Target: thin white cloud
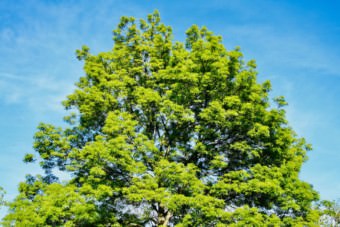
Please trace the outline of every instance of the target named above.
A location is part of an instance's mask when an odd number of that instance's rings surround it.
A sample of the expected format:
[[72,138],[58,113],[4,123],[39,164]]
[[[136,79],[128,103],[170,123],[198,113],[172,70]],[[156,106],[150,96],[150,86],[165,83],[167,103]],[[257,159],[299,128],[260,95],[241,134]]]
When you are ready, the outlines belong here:
[[313,70],[332,75],[336,75],[340,76],[340,66],[338,63],[340,60],[338,54],[323,43],[314,38],[312,32],[303,34],[299,31],[290,30],[289,33],[276,28],[262,25],[244,25],[242,26],[229,26],[226,28],[224,33],[231,37],[237,37],[233,42],[239,42],[239,45],[242,45],[244,51],[249,52],[249,49],[259,59],[267,64],[267,66],[274,66],[279,69],[295,69],[309,71]]
[[0,101],[4,103],[11,104],[16,104],[25,105],[33,111],[38,112],[45,113],[49,111],[56,111],[63,112],[63,108],[60,102],[65,99],[66,95],[71,92],[75,88],[72,84],[67,81],[63,80],[59,80],[55,78],[46,76],[46,75],[32,77],[28,76],[21,76],[8,73],[0,72]]

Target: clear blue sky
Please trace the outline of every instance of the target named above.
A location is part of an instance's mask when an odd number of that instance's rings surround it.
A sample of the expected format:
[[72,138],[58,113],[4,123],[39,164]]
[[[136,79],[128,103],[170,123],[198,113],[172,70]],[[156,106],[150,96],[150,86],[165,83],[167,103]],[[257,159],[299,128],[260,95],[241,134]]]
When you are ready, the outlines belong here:
[[204,0],[174,0],[170,1],[152,0],[121,1],[97,0],[80,1],[36,0],[0,0],[0,166],[0,185],[5,188],[9,199],[16,195],[18,182],[23,180],[26,173],[36,173],[40,170],[32,164],[27,165],[21,162],[24,154],[32,151],[33,134],[38,123],[42,121],[62,125],[62,117],[65,113],[60,103],[66,95],[72,92],[74,84],[82,74],[82,64],[75,59],[75,50],[85,44],[95,53],[108,50],[112,47],[112,32],[121,15],[130,15],[140,18],[158,8],[165,23],[173,27],[176,40],[183,40],[185,31],[191,24],[205,25],[216,33],[223,36],[225,45],[230,49],[239,45],[246,59],[257,59],[260,81],[271,80],[273,87],[272,97],[279,95],[285,96],[288,102],[287,115],[291,125],[299,135],[304,137],[315,147],[301,171],[301,178],[311,183],[324,199],[340,199],[340,27],[339,1],[334,0],[322,1],[293,0],[289,1],[241,0],[230,1]]

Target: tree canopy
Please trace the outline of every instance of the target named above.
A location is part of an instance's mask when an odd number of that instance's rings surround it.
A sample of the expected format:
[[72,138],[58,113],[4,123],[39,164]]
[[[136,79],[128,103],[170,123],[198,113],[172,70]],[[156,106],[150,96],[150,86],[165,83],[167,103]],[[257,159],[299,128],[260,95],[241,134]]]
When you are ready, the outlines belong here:
[[[227,51],[220,36],[215,35],[205,27],[192,26],[187,30],[185,43],[173,41],[172,28],[161,23],[160,14],[156,11],[145,19],[137,21],[134,17],[122,17],[113,34],[114,44],[112,50],[93,55],[86,45],[76,52],[78,59],[84,61],[84,75],[77,84],[77,89],[62,103],[71,114],[64,118],[70,127],[62,128],[41,122],[35,135],[34,148],[38,155],[27,154],[24,161],[29,162],[39,161],[44,171],[44,175],[34,176],[28,175],[26,181],[20,184],[18,197],[9,204],[10,211],[3,221],[4,226],[219,226],[313,226],[318,224],[319,213],[312,208],[312,202],[318,200],[318,195],[309,184],[298,179],[302,163],[307,159],[306,152],[312,148],[293,131],[286,120],[284,107],[286,103],[283,97],[277,97],[272,103],[269,98],[270,82],[257,83],[256,61],[245,62],[239,48]],[[58,179],[56,171],[61,171],[70,175],[71,179],[65,182]]]

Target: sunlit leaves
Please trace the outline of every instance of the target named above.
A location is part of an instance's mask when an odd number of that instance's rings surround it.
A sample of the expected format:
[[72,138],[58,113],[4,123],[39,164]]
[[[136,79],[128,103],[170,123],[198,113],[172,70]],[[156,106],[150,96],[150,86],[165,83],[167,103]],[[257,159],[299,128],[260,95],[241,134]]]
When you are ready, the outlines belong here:
[[[28,176],[26,182],[19,184],[20,195],[9,205],[11,210],[5,219],[4,225],[120,226],[311,226],[317,223],[318,214],[310,205],[318,199],[318,195],[309,184],[300,180],[298,176],[310,145],[298,137],[288,125],[283,107],[287,104],[283,97],[275,98],[277,107],[271,107],[269,100],[270,82],[258,83],[255,60],[244,63],[240,49],[228,50],[223,45],[221,36],[215,35],[205,27],[193,26],[186,31],[186,44],[179,42],[173,43],[172,28],[161,23],[158,11],[139,21],[131,17],[123,17],[113,33],[114,46],[111,51],[93,55],[86,46],[76,52],[78,59],[84,60],[84,75],[77,84],[77,88],[62,104],[73,112],[64,118],[71,126],[64,129],[46,124],[39,125],[35,138],[34,148],[40,156],[36,158],[30,153],[24,158],[27,163],[38,159],[46,175],[39,177]],[[61,184],[54,173],[56,168],[70,176],[71,180]]]

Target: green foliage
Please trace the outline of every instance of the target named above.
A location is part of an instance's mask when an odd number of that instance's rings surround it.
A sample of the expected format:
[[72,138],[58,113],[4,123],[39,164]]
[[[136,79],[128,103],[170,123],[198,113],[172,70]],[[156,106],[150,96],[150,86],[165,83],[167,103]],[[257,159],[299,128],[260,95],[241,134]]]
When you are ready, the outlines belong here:
[[[318,200],[318,195],[309,184],[299,180],[298,175],[302,164],[306,159],[306,152],[311,148],[288,126],[283,108],[286,103],[283,97],[276,98],[278,108],[272,107],[268,98],[271,87],[269,81],[259,84],[256,80],[256,61],[244,62],[239,48],[227,50],[222,43],[222,38],[203,28],[194,25],[186,31],[186,43],[172,42],[172,28],[161,23],[158,11],[137,22],[133,17],[123,17],[113,33],[114,46],[111,51],[92,55],[86,46],[77,51],[77,58],[84,61],[85,76],[80,78],[76,90],[62,103],[72,113],[64,118],[71,126],[64,129],[47,124],[39,125],[35,138],[34,148],[39,155],[40,164],[45,171],[45,176],[28,176],[26,182],[19,185],[20,194],[9,206],[10,212],[4,219],[3,226],[164,226],[312,226],[318,224],[319,212],[311,208],[312,202]],[[56,169],[71,174],[72,180],[62,184],[53,173]],[[25,162],[35,161],[34,155],[26,155]]]
[[321,216],[320,221],[320,225],[323,226],[332,226],[336,227],[340,225],[340,200],[336,201],[332,201],[322,200],[324,201],[320,201],[317,205],[317,208],[320,212]]
[[5,205],[4,197],[5,193],[5,192],[1,186],[0,189],[0,210],[4,204]]

